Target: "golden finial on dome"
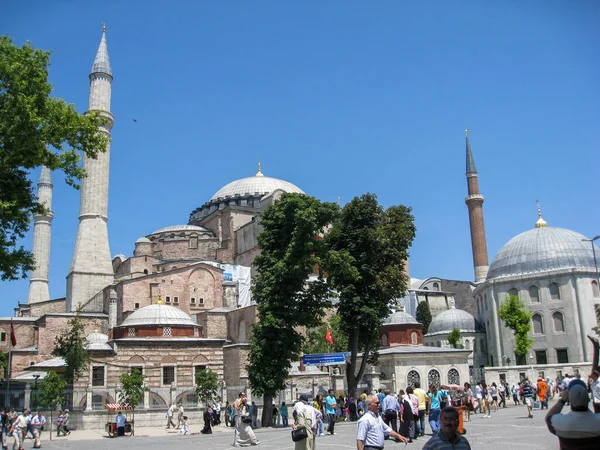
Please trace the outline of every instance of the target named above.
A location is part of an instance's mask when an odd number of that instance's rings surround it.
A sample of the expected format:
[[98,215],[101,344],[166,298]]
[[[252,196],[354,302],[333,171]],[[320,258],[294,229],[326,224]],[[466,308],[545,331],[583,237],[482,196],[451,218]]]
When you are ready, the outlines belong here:
[[465,134],[468,139],[468,129],[465,129]]
[[542,214],[540,204],[538,200],[536,200],[538,216],[538,220],[536,222],[535,227],[538,228],[547,227],[547,222],[542,218]]
[[261,171],[261,162],[259,157],[258,159],[258,170],[255,176],[259,177],[263,177],[264,176],[262,172]]
[[161,305],[163,304],[162,297],[162,296],[159,292],[158,297],[158,299],[157,304]]
[[105,33],[106,33],[106,25],[103,21],[102,26],[102,32]]

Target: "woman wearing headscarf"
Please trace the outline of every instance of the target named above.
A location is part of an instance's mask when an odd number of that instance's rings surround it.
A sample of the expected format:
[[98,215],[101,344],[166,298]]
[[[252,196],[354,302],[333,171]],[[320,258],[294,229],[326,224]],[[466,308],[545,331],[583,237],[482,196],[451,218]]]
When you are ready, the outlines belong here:
[[212,434],[213,409],[210,407],[204,411],[203,415],[204,423],[204,427],[201,431],[202,434]]
[[234,422],[235,426],[233,447],[239,447],[251,445],[254,446],[260,444],[254,433],[251,427],[251,417],[247,405],[248,401],[244,392],[240,392],[238,399],[233,403],[234,411]]
[[308,405],[308,399],[306,395],[301,395],[298,402],[294,406],[294,423],[292,426],[294,430],[305,428],[307,432],[307,438],[299,441],[295,441],[295,450],[313,450],[315,447],[315,439],[313,427],[314,423],[316,410]]

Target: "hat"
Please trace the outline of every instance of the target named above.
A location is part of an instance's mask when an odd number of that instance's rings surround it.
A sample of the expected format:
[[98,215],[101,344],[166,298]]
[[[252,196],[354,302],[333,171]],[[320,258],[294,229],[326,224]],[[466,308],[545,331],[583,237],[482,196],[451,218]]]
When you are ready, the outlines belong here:
[[579,384],[577,384],[569,387],[568,394],[569,402],[573,408],[586,407],[588,405],[590,398],[586,388]]
[[572,388],[577,385],[581,386],[585,389],[587,390],[587,385],[580,379],[575,379],[571,381],[568,386],[568,389],[570,392],[571,388]]
[[538,377],[537,381],[542,381],[542,377]]
[[308,403],[308,399],[307,395],[303,394],[301,396],[300,394],[299,400],[304,402]]

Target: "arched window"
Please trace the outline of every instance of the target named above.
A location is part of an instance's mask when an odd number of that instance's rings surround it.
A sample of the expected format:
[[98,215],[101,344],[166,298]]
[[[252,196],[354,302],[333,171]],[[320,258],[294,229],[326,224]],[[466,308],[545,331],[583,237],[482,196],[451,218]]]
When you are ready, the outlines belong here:
[[420,384],[420,376],[418,372],[414,370],[412,370],[408,372],[407,377],[407,386],[411,386],[414,387],[417,382]]
[[433,288],[435,291],[439,291],[440,290],[439,285],[439,283],[435,282],[433,284]]
[[144,269],[143,273],[146,275],[148,275],[148,269]]
[[536,334],[544,334],[544,332],[543,317],[539,314],[534,314],[532,317],[533,329],[533,333]]
[[556,311],[558,312],[554,312],[552,316],[554,329],[555,332],[560,333],[565,332],[564,321],[564,317],[562,313],[563,312]]
[[417,345],[418,343],[418,336],[416,332],[412,332],[411,335],[411,344],[413,345]]
[[440,373],[435,369],[431,369],[428,374],[428,388],[430,389],[435,386],[437,388],[439,388],[440,384]]
[[465,349],[469,350],[471,349],[471,345],[469,340],[465,340]]
[[459,372],[456,369],[452,368],[448,370],[448,384],[451,384],[460,385],[460,376]]
[[549,287],[550,294],[551,300],[556,300],[554,301],[560,300],[560,292],[559,287],[557,283],[551,283]]
[[473,352],[475,353],[477,350],[477,344],[476,339],[473,339]]
[[592,282],[592,287],[593,297],[596,298],[600,297],[600,293],[598,284],[596,280],[595,280],[593,281]]
[[388,339],[386,334],[385,333],[382,337],[382,345],[383,347],[387,347],[388,345]]
[[536,303],[540,301],[539,296],[539,290],[537,286],[530,286],[528,291],[529,293],[530,302],[534,303],[535,302]]
[[508,291],[508,295],[511,296],[518,296],[518,290],[516,288],[512,288]]

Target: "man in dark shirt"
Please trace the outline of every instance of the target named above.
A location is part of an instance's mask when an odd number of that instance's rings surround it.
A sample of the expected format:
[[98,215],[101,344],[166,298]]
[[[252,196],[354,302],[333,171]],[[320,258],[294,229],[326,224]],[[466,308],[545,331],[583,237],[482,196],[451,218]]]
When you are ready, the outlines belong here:
[[528,418],[533,418],[533,412],[532,414],[534,403],[534,399],[533,401],[534,393],[533,388],[531,384],[527,378],[525,378],[522,383],[522,389],[523,389],[522,393],[524,401],[527,406],[528,410]]

